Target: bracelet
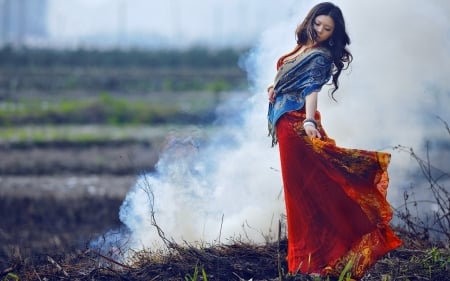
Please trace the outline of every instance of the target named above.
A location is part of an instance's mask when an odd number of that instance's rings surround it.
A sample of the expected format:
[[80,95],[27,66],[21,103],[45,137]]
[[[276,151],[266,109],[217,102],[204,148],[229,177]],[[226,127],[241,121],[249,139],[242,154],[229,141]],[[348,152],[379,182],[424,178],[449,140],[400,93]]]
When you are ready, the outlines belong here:
[[313,127],[316,129],[317,129],[314,123],[310,122],[304,122],[303,125],[304,128],[308,126]]
[[309,123],[312,124],[317,130],[317,123],[314,119],[310,118],[308,118],[303,121],[303,126],[306,126],[304,125]]
[[267,91],[268,93],[270,89],[275,87],[274,86],[273,84],[269,84],[267,87]]

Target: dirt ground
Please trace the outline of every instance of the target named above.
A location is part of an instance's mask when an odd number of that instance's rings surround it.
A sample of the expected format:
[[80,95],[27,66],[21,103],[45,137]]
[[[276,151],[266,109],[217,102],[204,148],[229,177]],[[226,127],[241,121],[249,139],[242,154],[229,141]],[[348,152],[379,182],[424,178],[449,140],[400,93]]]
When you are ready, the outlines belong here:
[[144,171],[151,171],[158,157],[158,152],[147,144],[129,143],[127,144],[106,144],[86,146],[56,146],[37,147],[33,146],[16,148],[6,147],[0,149],[0,267],[4,268],[15,259],[24,259],[39,254],[50,253],[54,254],[71,252],[84,248],[89,241],[111,229],[121,226],[118,216],[120,206],[127,192],[133,185],[138,175]]
[[25,176],[34,175],[88,174],[134,174],[152,169],[158,158],[159,149],[158,145],[150,142],[100,142],[96,143],[85,144],[75,143],[57,143],[10,145],[4,145],[0,146],[0,175],[21,175]]

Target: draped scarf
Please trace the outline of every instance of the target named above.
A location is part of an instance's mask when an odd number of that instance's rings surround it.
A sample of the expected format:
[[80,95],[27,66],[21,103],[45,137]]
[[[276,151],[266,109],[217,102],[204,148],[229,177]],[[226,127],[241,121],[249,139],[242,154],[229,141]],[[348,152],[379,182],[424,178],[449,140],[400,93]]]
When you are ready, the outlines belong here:
[[332,68],[332,58],[330,52],[324,48],[317,47],[306,51],[292,60],[280,65],[274,83],[275,99],[274,103],[269,103],[268,116],[268,123],[269,135],[272,136],[272,147],[277,143],[276,131],[275,126],[277,121],[284,113],[301,109],[304,105],[306,96],[315,91],[319,91],[324,84],[328,82],[331,76]]

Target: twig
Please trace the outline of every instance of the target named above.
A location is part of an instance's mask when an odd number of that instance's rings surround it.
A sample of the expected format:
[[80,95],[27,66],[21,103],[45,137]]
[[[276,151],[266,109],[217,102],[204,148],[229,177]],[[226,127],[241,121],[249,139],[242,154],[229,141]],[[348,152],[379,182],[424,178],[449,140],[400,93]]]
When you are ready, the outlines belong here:
[[69,275],[54,259],[49,256],[47,256],[47,260],[56,267],[58,271],[62,272],[65,277],[69,277]]
[[447,122],[444,120],[439,116],[437,116],[438,119],[443,122],[446,129],[449,134],[450,134],[450,128]]
[[220,229],[219,234],[218,240],[218,244],[220,244],[221,238],[222,230],[224,219],[224,214],[222,214]]
[[129,266],[116,261],[111,258],[108,257],[96,251],[92,250],[92,252],[93,252],[97,255],[108,261],[120,266],[126,268],[133,270],[134,270],[134,268]]
[[34,267],[33,266],[33,271],[36,276],[37,277],[39,281],[43,281],[42,280]]
[[[413,218],[408,205],[413,204],[418,211],[419,203],[429,203],[429,201],[409,201],[409,194],[406,190],[404,193],[404,203],[400,208],[404,208],[404,212],[398,211],[399,217],[405,222],[409,229],[411,231],[416,234],[420,234],[429,239],[429,232],[431,231],[445,236],[450,240],[450,194],[445,186],[440,183],[441,180],[450,177],[450,173],[436,167],[431,164],[429,143],[427,141],[426,146],[426,154],[424,159],[418,156],[413,149],[400,145],[394,148],[404,152],[408,152],[412,158],[416,161],[424,177],[428,182],[431,193],[434,197],[432,203],[436,204],[437,208],[434,212],[434,217],[432,220],[428,215],[424,220],[417,215],[417,216]],[[450,134],[450,131],[448,125],[444,120],[440,119],[445,125]]]
[[237,274],[238,273],[233,272],[232,274],[236,276],[240,281],[245,281],[245,279],[244,279]]
[[156,220],[154,207],[155,201],[155,197],[152,189],[150,183],[149,183],[146,175],[143,175],[144,180],[146,185],[146,188],[142,188],[144,192],[145,192],[147,196],[149,201],[150,213],[151,223],[156,229],[159,236],[163,241],[167,248],[173,248],[173,246],[174,242],[167,239],[164,232],[160,226],[158,225]]
[[5,269],[4,269],[1,273],[2,276],[7,274],[13,271],[15,269],[13,267],[9,267]]

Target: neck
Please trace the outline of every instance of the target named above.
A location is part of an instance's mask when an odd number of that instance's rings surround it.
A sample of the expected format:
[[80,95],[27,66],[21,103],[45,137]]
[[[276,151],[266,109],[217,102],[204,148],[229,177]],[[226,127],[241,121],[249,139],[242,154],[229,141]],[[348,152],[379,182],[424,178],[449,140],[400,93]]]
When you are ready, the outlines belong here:
[[311,47],[315,45],[315,42],[310,39],[309,39],[304,46],[307,47]]

